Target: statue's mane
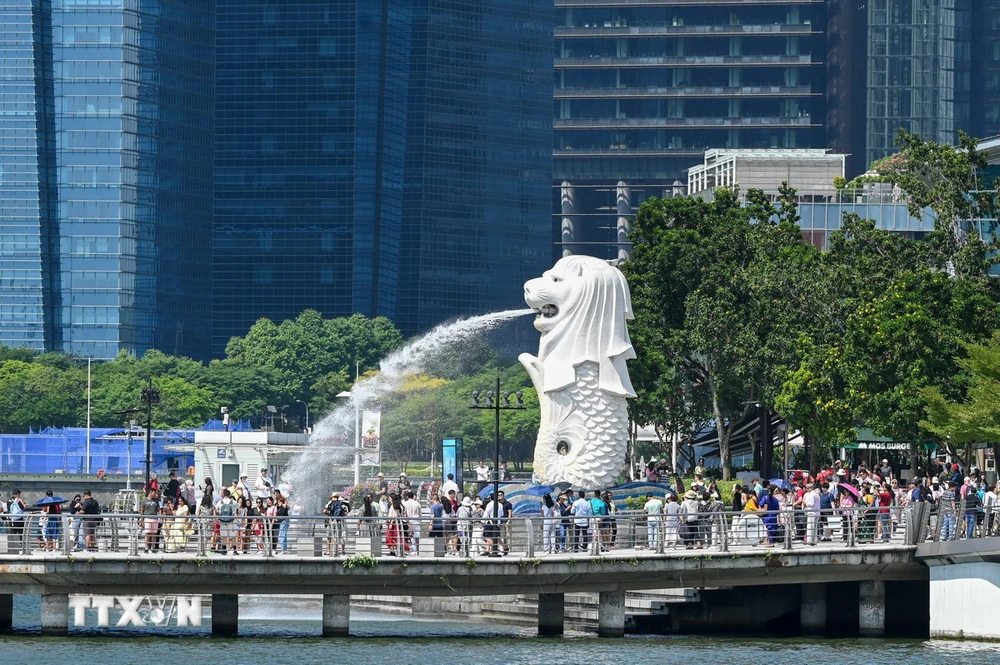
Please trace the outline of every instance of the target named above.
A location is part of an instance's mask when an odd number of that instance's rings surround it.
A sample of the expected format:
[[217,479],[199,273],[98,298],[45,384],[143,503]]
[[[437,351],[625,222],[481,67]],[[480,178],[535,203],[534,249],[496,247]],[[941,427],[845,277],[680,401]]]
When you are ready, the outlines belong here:
[[636,397],[626,368],[626,360],[636,357],[625,322],[634,318],[627,281],[617,268],[595,257],[583,256],[570,256],[559,260],[550,272],[565,278],[583,277],[572,281],[580,286],[571,302],[563,303],[562,312],[563,318],[552,330],[542,335],[538,357],[543,367],[544,392],[559,390],[575,382],[575,368],[586,361],[599,364],[601,389],[623,397]]

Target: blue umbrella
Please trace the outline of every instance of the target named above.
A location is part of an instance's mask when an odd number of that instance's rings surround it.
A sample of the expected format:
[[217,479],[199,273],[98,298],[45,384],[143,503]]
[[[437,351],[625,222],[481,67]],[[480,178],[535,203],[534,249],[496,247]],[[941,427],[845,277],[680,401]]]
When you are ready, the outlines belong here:
[[557,483],[556,485],[544,486],[539,485],[530,487],[524,491],[524,495],[541,497],[547,494],[562,492],[568,487],[570,486],[570,483]]
[[66,503],[70,500],[61,497],[53,496],[47,496],[39,500],[34,503],[35,506],[41,506]]
[[791,483],[784,479],[780,478],[774,478],[769,480],[770,485],[776,486],[780,489],[789,491],[793,489]]

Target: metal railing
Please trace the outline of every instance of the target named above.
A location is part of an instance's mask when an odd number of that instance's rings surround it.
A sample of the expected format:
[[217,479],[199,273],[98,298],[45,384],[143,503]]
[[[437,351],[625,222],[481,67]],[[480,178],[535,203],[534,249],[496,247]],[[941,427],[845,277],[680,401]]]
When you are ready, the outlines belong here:
[[[108,553],[142,556],[184,555],[205,557],[226,555],[323,557],[364,555],[373,557],[448,556],[470,557],[511,555],[531,558],[562,554],[590,556],[627,552],[644,555],[688,549],[727,551],[761,548],[802,549],[818,546],[852,548],[885,545],[909,546],[928,538],[947,539],[953,519],[964,524],[964,506],[933,511],[892,505],[884,508],[872,507],[744,512],[719,511],[653,515],[629,511],[606,516],[570,517],[516,516],[499,520],[467,518],[431,518],[291,516],[285,518],[261,516],[199,516],[104,514],[96,518],[64,515],[50,517],[30,513],[15,521],[4,521],[0,536],[0,554],[28,556],[55,552],[67,556]],[[974,538],[1000,531],[1000,505],[972,522]]]
[[933,503],[915,504],[923,506],[919,523],[918,542],[932,541],[937,542],[993,537],[1000,537],[1000,504],[995,503],[991,505],[985,506],[978,502],[969,502],[964,499],[956,501],[939,500]]

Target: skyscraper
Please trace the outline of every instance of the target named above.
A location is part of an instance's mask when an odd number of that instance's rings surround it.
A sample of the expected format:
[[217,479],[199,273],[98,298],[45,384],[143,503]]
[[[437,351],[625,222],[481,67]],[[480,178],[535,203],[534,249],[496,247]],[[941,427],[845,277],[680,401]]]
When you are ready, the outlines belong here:
[[971,69],[972,23],[971,0],[868,0],[867,106],[867,162],[871,162],[895,152],[894,140],[901,126],[925,139],[946,144],[955,143],[958,129],[971,130]]
[[0,89],[0,293],[0,343],[109,359],[122,350],[139,353],[151,348],[202,357],[208,349],[211,194],[211,165],[203,152],[211,143],[213,90],[214,3],[203,0],[129,0],[119,3],[98,3],[79,0],[0,0],[0,19],[5,31],[0,47],[5,79]]
[[311,306],[329,317],[357,313],[389,316],[409,335],[450,318],[520,303],[523,282],[546,267],[551,245],[548,205],[551,152],[552,8],[543,0],[410,0],[403,2],[343,0],[218,0],[214,328],[213,352],[220,354],[231,336],[243,334],[258,317],[288,318]]
[[629,217],[645,198],[684,192],[685,169],[700,159],[703,151],[713,148],[826,148],[826,3],[822,0],[701,1],[675,2],[640,0],[556,0],[555,148],[553,189],[554,227],[562,241],[556,250],[621,258],[627,257]]

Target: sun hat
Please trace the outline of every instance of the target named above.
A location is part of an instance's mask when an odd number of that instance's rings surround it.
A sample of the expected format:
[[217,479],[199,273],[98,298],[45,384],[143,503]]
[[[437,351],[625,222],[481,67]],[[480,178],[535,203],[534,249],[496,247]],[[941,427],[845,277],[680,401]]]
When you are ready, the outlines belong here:
[[474,505],[482,505],[482,499],[478,497],[477,496],[473,502]]
[[384,477],[384,473],[380,472],[377,475],[377,477]]
[[692,490],[688,490],[684,495],[685,500],[686,499],[695,499],[697,498],[697,494],[693,491]]
[[467,496],[463,498],[462,503],[463,506],[470,506],[472,505],[472,501],[470,497]]

